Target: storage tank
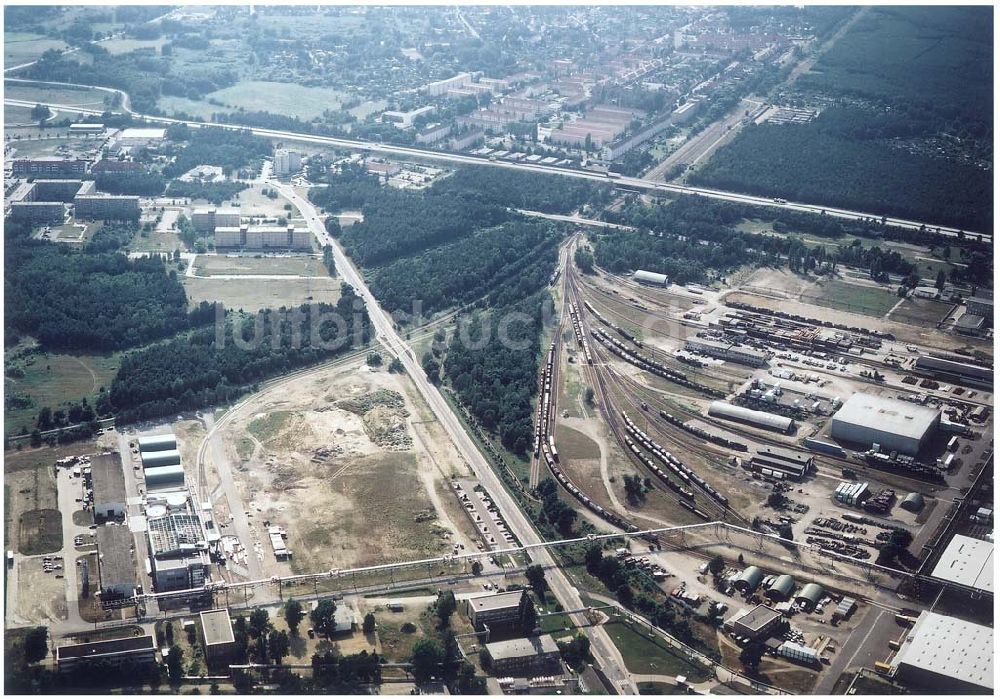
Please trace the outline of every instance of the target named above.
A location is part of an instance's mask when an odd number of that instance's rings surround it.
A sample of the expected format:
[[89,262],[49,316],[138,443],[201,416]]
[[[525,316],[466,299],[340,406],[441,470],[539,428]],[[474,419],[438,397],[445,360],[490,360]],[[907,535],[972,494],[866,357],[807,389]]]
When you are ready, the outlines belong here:
[[174,449],[169,450],[148,452],[140,452],[141,459],[144,469],[166,466],[173,466],[181,463],[179,450]]
[[170,434],[158,435],[143,437],[139,437],[137,441],[139,452],[154,452],[172,450],[177,450],[177,444],[175,435]]

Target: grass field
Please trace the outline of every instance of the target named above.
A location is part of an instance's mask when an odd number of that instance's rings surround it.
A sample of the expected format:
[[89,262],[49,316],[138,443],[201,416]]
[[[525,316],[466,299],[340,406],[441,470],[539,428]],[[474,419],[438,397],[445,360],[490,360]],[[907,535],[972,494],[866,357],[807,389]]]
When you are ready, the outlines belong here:
[[620,622],[612,622],[604,626],[616,646],[621,652],[627,668],[630,672],[643,674],[684,675],[692,682],[701,682],[710,676],[705,668],[699,664],[692,663],[680,655],[661,640],[652,638],[628,625]]
[[83,88],[79,89],[18,84],[5,84],[5,97],[11,99],[62,104],[73,106],[92,106],[96,108],[102,106],[108,94],[103,91]]
[[640,682],[637,686],[640,695],[663,695],[688,694],[685,690],[673,684],[658,682]]
[[933,328],[946,317],[953,306],[951,303],[928,299],[908,298],[889,315],[891,320],[912,325]]
[[62,50],[68,47],[66,43],[57,39],[53,39],[37,34],[10,32],[4,32],[4,58],[7,65],[12,66],[37,59],[47,50],[52,49]]
[[191,277],[181,277],[192,308],[203,300],[220,302],[230,309],[242,309],[248,311],[302,304],[310,300],[335,304],[340,295],[340,280],[328,278],[324,279],[308,279],[268,280],[264,282],[250,278],[246,279],[203,279]]
[[21,107],[6,105],[4,107],[4,121],[5,125],[15,125],[34,124],[31,114],[31,110],[26,107]]
[[23,352],[16,348],[8,352],[5,367],[9,373],[12,366],[24,376],[5,376],[5,390],[9,396],[12,392],[31,398],[32,405],[26,408],[5,410],[4,428],[6,433],[16,433],[22,428],[30,429],[40,409],[47,406],[53,408],[68,402],[74,402],[86,397],[93,406],[100,388],[109,386],[118,368],[119,356],[115,354],[105,355],[36,354]]
[[19,551],[26,555],[34,555],[52,553],[62,548],[62,522],[61,513],[56,509],[40,509],[23,512],[19,519]]
[[289,83],[257,81],[245,81],[224,89],[208,94],[206,98],[211,98],[233,109],[244,109],[248,111],[275,111],[280,109],[281,113],[305,119],[310,119],[320,115],[326,110],[338,110],[345,97],[344,93],[330,88],[310,87]]
[[799,297],[802,302],[877,317],[881,317],[895,306],[899,299],[892,290],[858,285],[837,281],[831,281],[818,284],[808,290]]
[[237,257],[202,255],[195,259],[195,274],[202,276],[231,275],[290,275],[326,278],[330,276],[320,260],[310,257],[251,257],[243,256]]

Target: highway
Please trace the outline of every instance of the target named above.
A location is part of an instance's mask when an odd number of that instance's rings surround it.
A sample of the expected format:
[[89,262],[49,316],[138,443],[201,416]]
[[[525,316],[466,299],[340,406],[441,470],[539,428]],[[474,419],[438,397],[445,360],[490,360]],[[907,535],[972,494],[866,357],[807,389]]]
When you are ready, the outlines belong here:
[[[392,319],[383,311],[358,271],[336,241],[327,234],[322,216],[289,185],[272,181],[272,185],[296,207],[306,221],[321,246],[330,245],[338,270],[346,282],[352,285],[364,301],[377,336],[400,360],[420,393],[480,482],[491,495],[512,532],[522,544],[539,544],[542,539],[466,431],[460,420],[437,388],[431,384],[413,352],[396,332]],[[623,693],[637,694],[639,690],[626,671],[624,661],[605,630],[598,627],[587,630],[596,656],[602,660],[604,671]],[[578,590],[572,585],[547,549],[538,549],[533,555],[534,561],[548,568],[547,581],[551,590],[564,609],[577,609],[584,606]],[[574,621],[582,627],[587,623],[581,615]]]
[[[296,142],[364,151],[398,157],[428,159],[456,164],[487,166],[605,182],[643,193],[686,194],[745,204],[827,215],[848,220],[881,220],[883,215],[799,202],[794,202],[708,188],[650,181],[635,177],[611,177],[601,172],[531,163],[503,161],[465,154],[444,152],[366,141],[236,125],[190,121],[141,114],[130,110],[126,92],[97,86],[66,83],[49,82],[45,84],[98,89],[122,95],[123,111],[152,123],[171,124],[185,124],[194,128],[214,128],[245,129],[259,136],[290,142]],[[984,242],[992,243],[992,234],[965,230],[931,223],[893,217],[885,217],[885,224],[912,230],[926,229],[951,237],[962,235],[978,238]],[[55,103],[5,99],[4,104],[30,108],[38,104],[68,112],[99,116],[104,111]],[[4,78],[9,81],[35,83],[39,81]]]

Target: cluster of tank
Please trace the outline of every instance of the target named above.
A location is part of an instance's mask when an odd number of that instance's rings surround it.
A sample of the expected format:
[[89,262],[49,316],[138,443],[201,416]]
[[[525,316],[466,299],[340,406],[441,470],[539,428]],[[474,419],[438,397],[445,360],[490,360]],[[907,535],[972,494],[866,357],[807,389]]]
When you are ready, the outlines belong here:
[[636,337],[627,331],[607,319],[594,308],[586,299],[584,302],[585,307],[604,325],[614,330],[622,336],[632,342],[637,346],[641,348],[643,347],[643,343]]
[[611,351],[635,366],[680,385],[692,388],[713,397],[724,397],[724,393],[710,387],[689,380],[685,374],[669,368],[654,360],[645,359],[600,328],[594,328],[591,333]]
[[692,425],[688,425],[681,420],[660,409],[659,414],[665,421],[694,435],[706,440],[737,451],[747,451],[748,448],[746,444],[723,437],[709,432],[699,427]]
[[583,332],[579,317],[578,310],[574,303],[569,304],[570,315],[578,345],[583,351],[587,364],[593,364],[592,357],[588,341]]
[[[623,410],[622,415],[625,423],[627,432],[631,435],[644,447],[652,453],[683,481],[688,484],[693,483],[706,493],[714,500],[724,507],[728,507],[728,499],[716,490],[694,471],[655,442],[643,431],[638,428]],[[666,480],[665,473],[660,477]],[[656,470],[658,476],[663,472]]]
[[[548,353],[547,362],[540,383],[541,388],[534,437],[534,455],[538,456],[542,447],[542,443],[546,436],[548,425],[548,420],[552,407],[552,379],[555,349],[555,343],[553,342]],[[554,440],[549,436],[552,450],[556,458]]]

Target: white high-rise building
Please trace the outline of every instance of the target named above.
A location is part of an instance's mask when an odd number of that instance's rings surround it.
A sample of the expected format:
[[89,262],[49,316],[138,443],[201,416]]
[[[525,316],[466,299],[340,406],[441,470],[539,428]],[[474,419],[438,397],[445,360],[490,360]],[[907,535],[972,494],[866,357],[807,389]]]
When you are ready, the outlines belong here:
[[286,176],[299,170],[301,166],[301,157],[298,152],[284,149],[279,149],[275,151],[274,160],[274,174],[278,176]]

